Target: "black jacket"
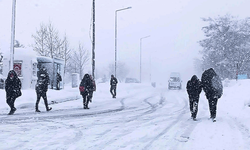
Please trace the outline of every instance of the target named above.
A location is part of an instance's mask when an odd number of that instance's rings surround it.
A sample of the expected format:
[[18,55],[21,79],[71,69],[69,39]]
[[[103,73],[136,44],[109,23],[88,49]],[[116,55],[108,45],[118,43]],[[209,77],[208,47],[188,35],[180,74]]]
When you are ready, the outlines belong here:
[[202,75],[201,81],[203,89],[206,95],[207,99],[218,98],[220,98],[222,96],[223,92],[223,88],[221,80],[219,77],[212,68],[209,69],[204,71]]
[[49,83],[50,83],[49,74],[46,72],[48,71],[43,70],[39,71],[38,76],[39,74],[36,86],[36,92],[40,93],[44,92],[47,92]]
[[[21,82],[16,73],[14,70],[10,70],[12,71],[9,71],[8,76],[5,82],[5,89],[7,98],[9,97],[13,97],[18,98],[16,97],[21,96]],[[10,78],[11,73],[13,75],[13,79]]]
[[118,82],[116,78],[114,77],[112,77],[110,81],[110,85],[112,86],[116,86]]
[[81,95],[85,95],[88,94],[91,89],[92,88],[93,88],[92,82],[88,74],[85,74],[80,84],[80,86],[84,87],[84,91],[80,92]]
[[200,92],[201,94],[202,88],[201,83],[197,77],[196,75],[193,75],[191,79],[191,81],[190,79],[187,83],[187,87],[186,85],[187,92],[189,96],[189,97],[193,98],[191,97],[199,97]]
[[57,82],[63,81],[62,80],[61,75],[58,73],[57,72],[56,78]]

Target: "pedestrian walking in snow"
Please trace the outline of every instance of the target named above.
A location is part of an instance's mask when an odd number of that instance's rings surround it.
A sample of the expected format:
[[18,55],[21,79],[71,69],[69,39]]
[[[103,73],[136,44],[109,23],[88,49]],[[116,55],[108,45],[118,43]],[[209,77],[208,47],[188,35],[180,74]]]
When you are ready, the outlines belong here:
[[92,76],[93,75],[89,75],[90,79],[92,83],[90,86],[90,89],[88,99],[89,102],[92,102],[93,94],[94,91],[96,91],[96,86],[95,81]]
[[60,81],[62,81],[61,75],[58,73],[57,72],[56,79],[56,89],[59,90],[60,90]]
[[90,89],[92,86],[92,82],[90,78],[89,74],[85,74],[81,82],[79,88],[81,96],[82,94],[83,100],[83,108],[85,109],[89,109],[88,105],[89,103],[89,98],[88,98],[90,93]]
[[36,100],[35,110],[36,112],[40,112],[40,109],[39,111],[38,107],[41,97],[44,99],[44,103],[46,108],[46,111],[50,111],[52,109],[51,107],[49,108],[47,99],[47,95],[46,95],[48,88],[49,82],[50,84],[49,74],[47,72],[46,68],[43,68],[39,71],[38,76],[39,74],[36,86],[37,102]]
[[5,82],[6,99],[6,101],[10,108],[11,109],[9,113],[7,114],[11,115],[15,113],[16,109],[14,105],[16,98],[20,97],[22,95],[21,90],[21,82],[16,73],[14,70],[10,70],[8,74],[8,76]]
[[113,98],[116,98],[116,89],[118,81],[117,80],[114,76],[115,75],[111,75],[110,84],[111,85],[110,89],[110,93],[111,93]]
[[209,69],[204,71],[202,75],[201,81],[203,90],[204,90],[206,97],[207,98],[209,103],[210,117],[214,122],[216,121],[216,117],[217,105],[218,99],[222,96],[223,92],[223,88],[221,80],[214,70],[211,68]]
[[198,110],[199,96],[201,92],[202,88],[201,83],[197,77],[196,75],[193,75],[191,79],[187,83],[187,87],[186,85],[187,92],[189,96],[189,101],[190,107],[191,117],[195,122],[196,120],[196,118]]

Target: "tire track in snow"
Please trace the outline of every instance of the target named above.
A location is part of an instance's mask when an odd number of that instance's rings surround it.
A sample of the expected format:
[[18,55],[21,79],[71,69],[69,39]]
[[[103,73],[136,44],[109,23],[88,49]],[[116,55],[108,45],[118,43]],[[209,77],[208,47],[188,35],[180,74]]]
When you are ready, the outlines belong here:
[[[143,100],[146,103],[151,107],[147,107],[151,109],[143,113],[133,117],[133,118],[126,121],[125,124],[127,123],[131,123],[133,121],[137,121],[139,117],[143,117],[142,116],[150,114],[156,111],[159,106],[163,107],[163,105],[165,100],[162,96],[159,102],[158,101],[158,106],[157,104],[153,104],[149,102],[148,101],[148,100],[153,98],[155,96],[150,96],[152,97],[149,97]],[[137,129],[135,128],[134,127],[132,131],[130,128],[130,130],[125,132],[118,135],[117,135],[108,141],[104,143],[101,144],[100,143],[98,148],[103,149],[105,149],[105,147],[110,145],[115,142],[119,139],[131,133],[135,130]],[[113,130],[105,130],[108,131],[103,133],[106,133],[100,136],[102,137],[110,133]],[[100,145],[103,145],[101,148]],[[118,128],[117,126],[116,128]]]
[[187,108],[186,110],[187,106],[187,102],[185,99],[184,103],[185,101],[185,105],[179,110],[180,112],[179,114],[173,122],[171,123],[163,130],[155,137],[145,146],[144,146],[143,150],[151,149],[150,148],[150,146],[161,137],[166,134],[167,134],[170,129],[178,125],[182,122],[184,122],[180,119],[186,114]]

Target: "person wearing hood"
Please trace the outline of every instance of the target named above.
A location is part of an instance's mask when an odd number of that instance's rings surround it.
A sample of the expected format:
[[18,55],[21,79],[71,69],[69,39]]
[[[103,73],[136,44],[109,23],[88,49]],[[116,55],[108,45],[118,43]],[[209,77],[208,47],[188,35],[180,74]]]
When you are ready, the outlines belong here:
[[190,107],[191,117],[195,122],[196,120],[196,118],[198,110],[199,96],[202,90],[201,82],[199,80],[196,75],[193,75],[191,79],[187,83],[187,87],[186,85],[187,92],[189,96],[189,101]]
[[92,85],[92,82],[90,78],[89,74],[85,74],[81,82],[79,88],[81,96],[82,94],[83,100],[83,108],[85,109],[89,109],[88,105],[89,103],[89,96]]
[[6,99],[6,101],[10,108],[11,109],[9,113],[7,114],[11,115],[15,113],[16,109],[14,105],[16,98],[22,95],[21,90],[21,82],[16,73],[14,70],[10,70],[8,74],[8,76],[5,82]]
[[210,69],[204,71],[202,75],[201,81],[203,90],[204,90],[206,97],[207,98],[209,103],[210,117],[213,121],[214,122],[216,121],[216,117],[217,105],[218,99],[222,96],[223,92],[223,86],[221,80],[214,70],[212,69],[214,68],[210,68]]
[[48,90],[48,86],[50,82],[49,75],[47,72],[46,68],[42,68],[38,73],[38,78],[36,86],[37,102],[36,100],[35,110],[36,112],[40,112],[40,109],[39,111],[38,107],[41,97],[44,99],[44,103],[46,108],[46,111],[50,111],[52,109],[51,107],[49,108],[47,99],[47,95],[46,94]]

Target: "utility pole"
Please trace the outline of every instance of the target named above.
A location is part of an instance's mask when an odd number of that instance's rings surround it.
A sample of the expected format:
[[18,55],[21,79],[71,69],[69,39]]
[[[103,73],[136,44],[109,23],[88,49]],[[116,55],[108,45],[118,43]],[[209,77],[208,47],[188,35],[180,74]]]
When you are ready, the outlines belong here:
[[10,63],[9,70],[12,70],[13,69],[14,61],[14,49],[15,33],[15,23],[16,7],[16,0],[13,0],[12,5],[12,17],[11,32],[11,39],[10,54]]
[[93,35],[92,39],[93,37],[92,42],[92,76],[94,81],[95,77],[95,0],[93,0]]

